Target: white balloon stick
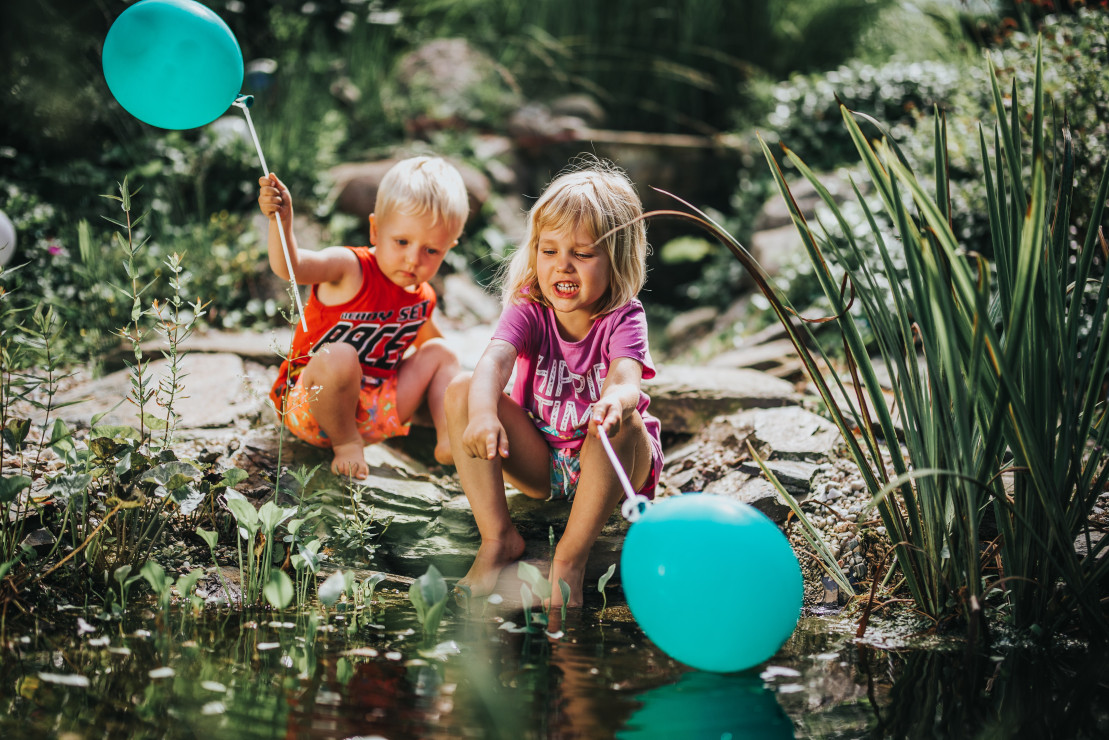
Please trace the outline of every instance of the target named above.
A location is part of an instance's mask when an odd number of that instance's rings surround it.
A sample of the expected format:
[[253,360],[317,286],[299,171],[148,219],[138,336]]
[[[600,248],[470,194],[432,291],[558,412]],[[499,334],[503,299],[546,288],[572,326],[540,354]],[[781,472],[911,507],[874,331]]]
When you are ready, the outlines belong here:
[[[305,317],[285,234],[279,213],[275,212],[279,233],[287,268],[292,286],[292,290],[303,328],[307,333],[308,329]],[[240,96],[233,104],[242,109],[262,167],[264,177],[268,177],[269,171],[250,115],[246,96]]]
[[644,496],[635,492],[619,459],[614,451],[603,427],[598,426],[598,434],[607,456],[623,488],[627,498],[622,507],[622,515],[629,521],[633,522],[637,520],[649,504],[649,500]]

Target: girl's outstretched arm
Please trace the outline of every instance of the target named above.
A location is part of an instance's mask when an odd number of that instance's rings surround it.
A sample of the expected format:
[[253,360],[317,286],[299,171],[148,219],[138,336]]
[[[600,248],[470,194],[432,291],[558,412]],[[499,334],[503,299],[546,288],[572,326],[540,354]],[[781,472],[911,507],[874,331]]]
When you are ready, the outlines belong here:
[[469,417],[462,441],[465,452],[472,457],[492,460],[498,455],[508,458],[509,452],[508,438],[497,411],[501,396],[510,378],[517,355],[516,349],[509,343],[502,340],[492,340],[475,367],[470,386],[468,399]]
[[620,357],[610,363],[602,389],[600,399],[594,404],[590,422],[589,434],[598,436],[597,428],[602,427],[610,437],[619,433],[622,422],[636,410],[640,397],[642,378],[642,365],[632,358]]

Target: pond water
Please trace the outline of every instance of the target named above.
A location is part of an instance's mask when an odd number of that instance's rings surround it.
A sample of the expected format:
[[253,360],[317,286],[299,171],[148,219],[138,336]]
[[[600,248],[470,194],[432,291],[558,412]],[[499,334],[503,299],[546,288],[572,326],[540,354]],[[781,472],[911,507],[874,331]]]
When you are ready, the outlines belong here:
[[72,610],[42,616],[18,629],[11,624],[0,654],[0,738],[390,738],[877,738],[881,737],[1102,738],[1109,736],[1109,661],[1104,651],[1054,649],[1050,654],[1024,648],[968,657],[956,640],[913,647],[874,624],[864,644],[853,640],[854,624],[835,616],[807,616],[773,660],[743,673],[721,675],[689,670],[648,642],[623,604],[610,604],[600,621],[595,607],[569,619],[560,638],[509,632],[504,623],[521,617],[518,612],[468,614],[453,606],[435,638],[424,641],[406,593],[385,590],[371,609],[294,617],[266,612],[171,612],[163,618],[142,608],[122,622]]

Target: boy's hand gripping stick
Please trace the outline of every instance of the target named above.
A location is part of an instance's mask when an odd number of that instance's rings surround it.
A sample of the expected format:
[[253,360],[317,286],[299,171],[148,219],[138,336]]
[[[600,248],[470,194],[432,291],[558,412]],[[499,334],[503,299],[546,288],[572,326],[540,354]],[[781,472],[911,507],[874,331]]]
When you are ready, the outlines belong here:
[[621,510],[622,516],[630,522],[636,522],[650,504],[649,498],[635,492],[622,466],[611,445],[604,428],[598,425],[598,435],[628,499],[623,504]]
[[[303,329],[307,332],[308,328],[305,317],[285,234],[279,213],[275,212],[279,233],[287,268],[292,286],[293,293]],[[253,101],[253,96],[241,95],[235,100],[234,105],[242,109],[262,167],[264,177],[268,177],[269,172],[249,111]]]

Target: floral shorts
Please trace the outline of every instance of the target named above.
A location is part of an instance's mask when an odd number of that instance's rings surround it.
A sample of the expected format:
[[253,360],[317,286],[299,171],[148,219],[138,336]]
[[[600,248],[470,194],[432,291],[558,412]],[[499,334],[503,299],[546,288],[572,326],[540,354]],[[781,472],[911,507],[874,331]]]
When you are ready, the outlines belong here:
[[[394,376],[374,385],[364,377],[356,415],[356,422],[363,441],[367,444],[377,443],[389,438],[408,435],[411,424],[400,422],[396,402],[397,376]],[[330,448],[333,444],[325,432],[321,429],[311,410],[309,402],[311,390],[303,385],[303,373],[297,379],[285,402],[285,424],[296,437],[318,447]]]
[[[580,477],[580,448],[558,448],[552,447],[550,453],[550,493],[547,500],[552,501],[564,500],[569,501],[573,500]],[[649,499],[653,499],[655,489],[661,473],[662,465],[661,450],[656,450],[653,456],[652,469],[646,482],[638,492]]]

